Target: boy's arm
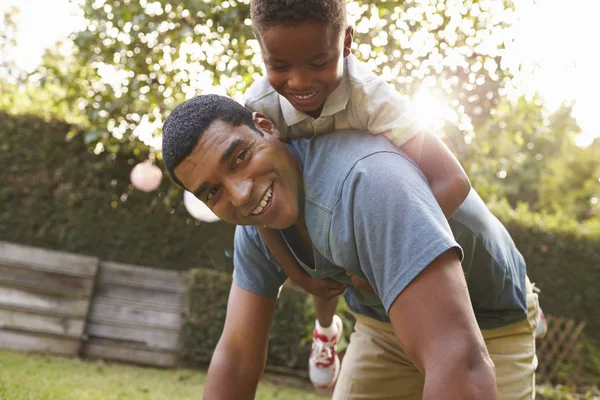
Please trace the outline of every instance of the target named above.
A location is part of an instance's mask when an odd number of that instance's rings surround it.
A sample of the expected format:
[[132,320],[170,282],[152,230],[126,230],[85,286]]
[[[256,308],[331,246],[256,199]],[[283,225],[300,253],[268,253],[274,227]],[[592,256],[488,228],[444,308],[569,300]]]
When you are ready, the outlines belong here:
[[412,138],[400,147],[418,166],[426,177],[434,195],[446,218],[450,218],[467,197],[471,187],[470,182],[464,170],[459,162],[454,155],[440,138],[433,132],[427,130]]
[[332,298],[341,294],[345,289],[345,285],[330,279],[314,279],[301,269],[293,255],[283,240],[279,232],[275,230],[267,228],[257,227],[260,235],[262,239],[272,254],[291,280],[300,286],[309,293],[322,298]]
[[[470,190],[470,182],[460,163],[440,138],[432,132],[421,127],[413,108],[408,101],[395,90],[393,86],[374,74],[369,73],[369,78],[360,85],[353,84],[352,89],[352,103],[349,113],[354,128],[366,130],[374,134],[382,134],[415,161],[426,177],[434,195],[444,214],[448,218],[456,211],[466,198]],[[363,64],[357,62],[357,67]]]

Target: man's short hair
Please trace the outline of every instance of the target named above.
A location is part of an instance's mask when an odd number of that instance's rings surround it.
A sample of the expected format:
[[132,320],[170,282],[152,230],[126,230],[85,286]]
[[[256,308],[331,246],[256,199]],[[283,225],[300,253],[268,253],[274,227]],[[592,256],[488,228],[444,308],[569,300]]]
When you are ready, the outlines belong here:
[[261,135],[263,134],[255,127],[251,111],[230,98],[213,94],[197,96],[178,105],[167,118],[163,126],[162,155],[165,166],[172,179],[179,185],[185,188],[175,175],[174,170],[192,151],[197,144],[202,134],[216,119],[229,123],[233,126],[247,125]]
[[251,17],[253,24],[255,34],[260,41],[260,34],[265,30],[271,27],[280,25],[295,26],[305,23],[317,23],[332,28],[332,33],[339,34],[346,30],[346,0],[251,0]]

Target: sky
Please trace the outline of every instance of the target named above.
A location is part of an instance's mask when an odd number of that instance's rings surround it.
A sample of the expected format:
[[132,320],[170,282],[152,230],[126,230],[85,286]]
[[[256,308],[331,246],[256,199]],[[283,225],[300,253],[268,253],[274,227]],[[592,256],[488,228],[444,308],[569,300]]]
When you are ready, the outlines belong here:
[[[596,55],[593,48],[597,48],[600,37],[600,23],[596,20],[600,14],[600,0],[569,0],[568,4],[563,0],[517,0],[517,10],[521,17],[517,27],[516,39],[507,55],[510,59],[525,66],[520,87],[520,91],[531,94],[537,91],[546,101],[550,110],[556,109],[563,101],[575,101],[573,113],[583,131],[578,138],[578,144],[586,145],[595,137],[600,135],[600,129],[597,125],[596,97],[600,91],[600,80],[597,75],[597,65],[593,59]],[[81,18],[76,15],[68,0],[0,0],[0,13],[13,4],[20,8],[18,47],[15,57],[18,65],[27,70],[35,68],[39,64],[43,50],[83,26]],[[532,69],[537,64],[540,68]]]

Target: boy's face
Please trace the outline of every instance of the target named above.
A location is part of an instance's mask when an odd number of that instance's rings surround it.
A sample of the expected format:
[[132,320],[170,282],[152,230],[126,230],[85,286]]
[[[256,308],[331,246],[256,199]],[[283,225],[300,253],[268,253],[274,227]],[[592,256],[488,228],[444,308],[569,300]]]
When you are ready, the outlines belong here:
[[339,85],[343,76],[343,58],[349,54],[353,35],[352,29],[348,29],[339,34],[335,35],[323,24],[304,23],[296,26],[289,26],[279,25],[268,28],[261,33],[259,42],[261,46],[262,56],[266,66],[269,83],[278,93],[286,98],[296,109],[316,118],[320,115],[326,99]]

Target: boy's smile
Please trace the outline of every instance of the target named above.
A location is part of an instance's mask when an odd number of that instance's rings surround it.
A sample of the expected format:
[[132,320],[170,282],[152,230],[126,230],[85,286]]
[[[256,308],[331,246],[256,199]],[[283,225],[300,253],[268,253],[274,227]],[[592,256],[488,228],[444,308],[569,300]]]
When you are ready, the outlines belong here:
[[334,35],[328,27],[322,24],[304,23],[290,26],[277,25],[264,30],[260,35],[261,53],[267,69],[267,76],[270,84],[278,93],[286,98],[296,109],[316,118],[320,116],[326,99],[338,86],[342,79],[344,71],[343,57],[348,56],[353,33],[350,28],[343,34]]

